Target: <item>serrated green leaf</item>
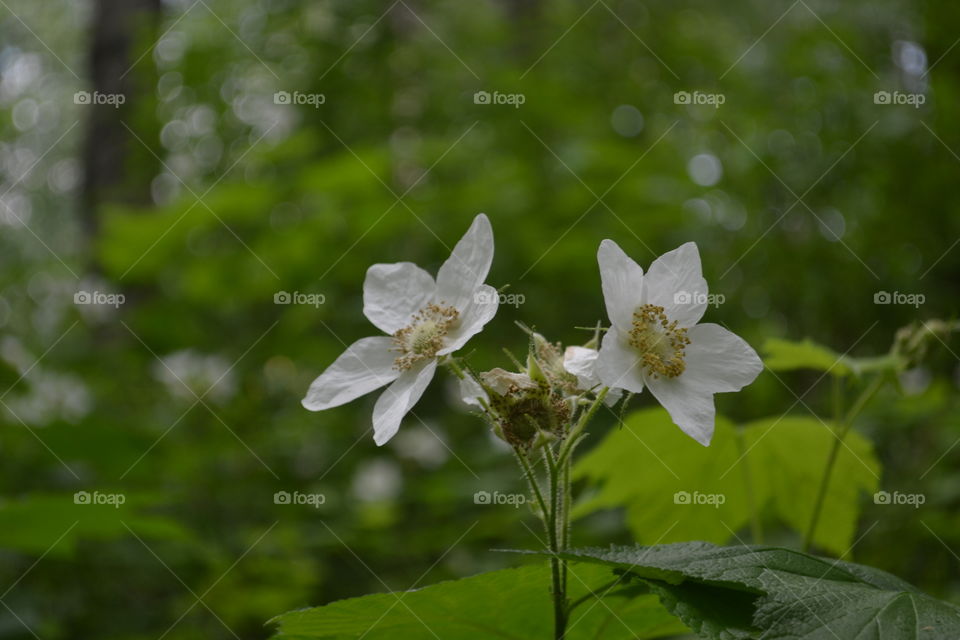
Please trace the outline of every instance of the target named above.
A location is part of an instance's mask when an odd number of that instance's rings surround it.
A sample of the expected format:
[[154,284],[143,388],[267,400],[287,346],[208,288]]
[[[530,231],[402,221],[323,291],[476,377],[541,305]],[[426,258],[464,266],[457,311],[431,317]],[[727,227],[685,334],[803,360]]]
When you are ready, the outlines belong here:
[[[663,595],[664,604],[706,639],[761,638],[765,640],[819,640],[828,638],[886,640],[954,640],[960,637],[960,607],[931,598],[894,576],[870,567],[816,557],[785,548],[762,546],[719,547],[701,541],[649,547],[627,547],[575,550],[561,554],[565,558],[614,567],[648,583]],[[735,612],[752,599],[752,628],[745,628],[738,619],[724,620],[718,603],[736,603]]]
[[[550,581],[549,566],[535,565],[486,573],[464,579],[439,583],[414,591],[376,594],[334,602],[325,606],[287,613],[274,620],[279,626],[275,639],[287,640],[365,638],[369,640],[401,638],[408,640],[464,640],[498,638],[525,640],[552,637],[552,606],[548,590]],[[609,569],[593,565],[572,566],[568,581],[568,594],[572,602],[591,592],[604,595],[601,601],[591,596],[575,607],[570,617],[567,638],[571,640],[598,638],[602,640],[658,638],[685,632],[686,628],[660,605],[655,595],[639,594],[636,588],[608,588],[615,576]]]
[[[700,539],[724,544],[749,523],[752,509],[757,509],[769,519],[771,514],[802,535],[809,522],[833,437],[829,426],[814,418],[791,416],[765,419],[748,424],[738,432],[729,422],[718,417],[712,446],[704,448],[682,433],[672,422],[666,412],[658,408],[637,412],[628,417],[622,429],[611,431],[601,443],[579,460],[574,469],[574,479],[586,479],[599,489],[574,508],[575,518],[602,508],[625,507],[627,524],[640,544]],[[814,542],[820,547],[839,555],[847,552],[855,532],[861,494],[875,492],[879,482],[879,466],[868,440],[851,431],[839,451]]]

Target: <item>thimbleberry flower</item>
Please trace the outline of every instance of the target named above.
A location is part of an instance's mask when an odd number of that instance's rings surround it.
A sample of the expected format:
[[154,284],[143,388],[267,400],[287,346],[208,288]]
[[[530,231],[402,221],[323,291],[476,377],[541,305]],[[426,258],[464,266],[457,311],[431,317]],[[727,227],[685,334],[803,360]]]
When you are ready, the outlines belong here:
[[458,350],[495,316],[499,300],[496,290],[485,283],[495,250],[489,218],[480,213],[438,271],[436,279],[413,263],[375,264],[368,269],[363,290],[364,315],[387,335],[363,338],[355,342],[312,383],[302,403],[309,410],[318,411],[335,407],[389,384],[376,402],[373,413],[374,440],[379,445],[386,443],[397,431],[403,418],[420,398],[434,375],[439,359]]
[[737,391],[752,382],[762,370],[761,359],[744,340],[717,324],[698,324],[707,306],[707,284],[702,276],[700,258],[696,244],[689,242],[655,260],[646,274],[614,241],[604,240],[599,247],[598,256],[604,298],[611,326],[604,336],[597,360],[597,374],[604,385],[639,394],[646,386],[683,431],[705,446],[709,445],[714,431],[715,412],[713,393]]

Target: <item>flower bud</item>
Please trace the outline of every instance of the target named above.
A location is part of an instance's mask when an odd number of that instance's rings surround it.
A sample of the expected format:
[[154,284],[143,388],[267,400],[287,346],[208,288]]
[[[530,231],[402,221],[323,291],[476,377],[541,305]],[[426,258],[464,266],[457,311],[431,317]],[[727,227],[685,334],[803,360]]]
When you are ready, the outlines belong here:
[[500,368],[480,374],[480,379],[489,397],[489,405],[496,422],[495,433],[514,447],[532,448],[562,435],[570,414],[570,408],[563,395],[553,392],[546,381],[537,382],[529,374],[508,372]]

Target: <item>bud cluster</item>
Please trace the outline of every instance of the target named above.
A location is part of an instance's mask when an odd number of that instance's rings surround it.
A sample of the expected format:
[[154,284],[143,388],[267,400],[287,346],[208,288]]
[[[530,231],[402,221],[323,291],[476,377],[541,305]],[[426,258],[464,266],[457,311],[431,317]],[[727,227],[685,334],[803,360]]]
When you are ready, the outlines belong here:
[[561,344],[549,342],[545,337],[524,327],[530,337],[525,365],[515,361],[518,371],[509,371],[499,368],[473,375],[466,382],[464,392],[465,400],[482,408],[496,435],[515,448],[526,450],[537,448],[566,436],[581,399],[592,390],[583,388],[578,378],[565,367],[564,351]]

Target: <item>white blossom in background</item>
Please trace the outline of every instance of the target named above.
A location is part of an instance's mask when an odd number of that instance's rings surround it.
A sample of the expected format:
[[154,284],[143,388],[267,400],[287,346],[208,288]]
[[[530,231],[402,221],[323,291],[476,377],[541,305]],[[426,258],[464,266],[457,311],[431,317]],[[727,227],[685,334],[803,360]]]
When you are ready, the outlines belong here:
[[457,351],[495,316],[498,304],[497,291],[484,283],[493,258],[494,246],[492,230],[488,218],[480,213],[438,271],[436,279],[413,263],[375,264],[368,269],[364,285],[364,314],[373,324],[387,335],[360,339],[354,343],[312,383],[301,405],[309,410],[318,411],[335,407],[389,384],[375,404],[373,415],[374,441],[381,446],[395,435],[403,418],[420,398],[434,374],[439,358]]
[[447,461],[450,455],[451,451],[442,438],[438,429],[422,425],[414,425],[399,432],[390,443],[402,457],[415,461],[422,467],[429,469],[437,468]]
[[45,368],[20,340],[12,336],[5,336],[0,343],[0,359],[17,371],[19,378],[5,393],[3,400],[6,407],[0,406],[0,413],[9,414],[13,421],[35,426],[45,426],[59,420],[74,424],[85,417],[93,408],[92,394],[81,378],[68,373],[59,372]]
[[235,395],[237,386],[228,359],[215,354],[203,354],[191,349],[185,349],[165,355],[153,365],[153,376],[163,384],[171,396],[190,402],[194,401],[199,397],[219,403],[226,401]]
[[709,445],[714,431],[715,412],[713,393],[737,391],[752,382],[762,370],[762,362],[754,350],[738,336],[716,324],[698,324],[707,306],[707,284],[702,275],[700,258],[696,244],[689,242],[655,260],[647,273],[612,240],[603,240],[598,255],[604,299],[611,326],[604,336],[597,361],[597,374],[604,385],[639,394],[646,386],[683,431],[705,446]]
[[398,464],[389,459],[379,458],[363,462],[353,477],[351,492],[356,499],[362,502],[374,502],[391,501],[399,496],[403,487],[403,475]]

